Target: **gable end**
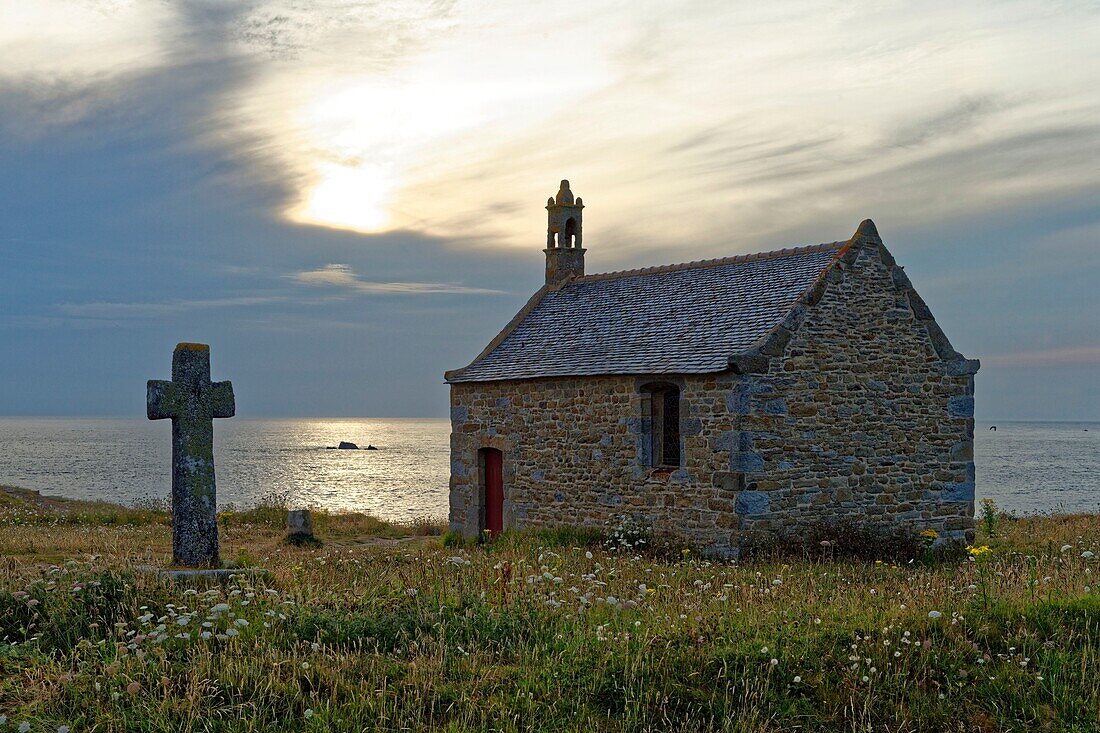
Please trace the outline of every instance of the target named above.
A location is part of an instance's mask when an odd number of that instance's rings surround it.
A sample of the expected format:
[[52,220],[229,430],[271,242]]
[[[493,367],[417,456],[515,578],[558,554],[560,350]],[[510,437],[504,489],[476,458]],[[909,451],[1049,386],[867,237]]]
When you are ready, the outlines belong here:
[[881,261],[888,269],[895,290],[906,297],[915,318],[924,328],[938,357],[948,364],[948,373],[959,376],[976,374],[980,367],[980,360],[968,359],[952,347],[948,338],[935,320],[929,307],[916,291],[903,269],[885,247],[872,220],[868,219],[861,223],[852,237],[840,250],[832,262],[799,298],[785,318],[745,351],[731,356],[729,360],[730,367],[736,374],[759,374],[768,372],[771,357],[782,356],[788,343],[805,319],[808,310],[819,302],[830,284],[841,281],[844,273],[856,260],[866,245],[876,246]]

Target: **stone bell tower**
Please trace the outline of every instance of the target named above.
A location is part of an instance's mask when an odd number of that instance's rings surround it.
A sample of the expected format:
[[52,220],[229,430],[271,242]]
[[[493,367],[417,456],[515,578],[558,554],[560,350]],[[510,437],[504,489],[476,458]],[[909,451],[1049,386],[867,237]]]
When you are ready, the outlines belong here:
[[568,180],[562,180],[556,196],[548,200],[546,207],[548,214],[548,226],[546,246],[546,284],[560,283],[571,277],[579,277],[584,275],[584,256],[585,250],[582,246],[582,212],[584,207],[582,199],[577,197],[575,201]]

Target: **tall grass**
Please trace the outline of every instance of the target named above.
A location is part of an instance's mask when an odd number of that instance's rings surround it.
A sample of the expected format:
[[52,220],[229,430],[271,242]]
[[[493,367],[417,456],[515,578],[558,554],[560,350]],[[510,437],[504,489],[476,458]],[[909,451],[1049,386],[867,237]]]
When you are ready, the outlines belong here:
[[[30,720],[33,730],[172,731],[346,730],[673,731],[1092,731],[1100,729],[1100,595],[1094,586],[1100,569],[1100,516],[999,520],[991,552],[967,561],[929,566],[810,557],[799,561],[765,558],[737,564],[712,563],[685,552],[668,561],[605,545],[597,535],[567,530],[509,534],[489,544],[447,548],[435,537],[380,543],[362,535],[362,522],[331,516],[320,549],[298,549],[281,544],[281,527],[231,524],[223,539],[227,555],[243,550],[272,571],[266,580],[236,577],[227,584],[187,587],[135,571],[135,552],[155,556],[168,550],[168,528],[21,524],[0,531],[0,712],[11,724]],[[43,563],[41,547],[53,539],[68,558]]]

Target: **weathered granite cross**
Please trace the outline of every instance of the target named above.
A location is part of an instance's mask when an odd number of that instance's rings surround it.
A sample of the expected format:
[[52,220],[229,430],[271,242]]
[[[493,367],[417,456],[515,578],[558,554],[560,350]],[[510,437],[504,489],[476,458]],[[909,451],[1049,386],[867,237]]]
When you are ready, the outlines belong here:
[[219,549],[216,519],[216,495],[213,450],[213,418],[229,418],[235,414],[235,404],[231,381],[211,382],[209,345],[182,342],[174,348],[171,381],[149,380],[147,391],[147,415],[150,420],[172,418],[173,440],[172,515],[174,563],[187,566],[218,566]]

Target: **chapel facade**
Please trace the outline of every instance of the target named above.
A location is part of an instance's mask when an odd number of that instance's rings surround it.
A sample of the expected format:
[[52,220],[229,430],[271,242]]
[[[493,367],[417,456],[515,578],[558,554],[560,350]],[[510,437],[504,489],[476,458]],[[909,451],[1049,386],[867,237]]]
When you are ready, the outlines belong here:
[[593,275],[585,274],[582,241],[583,203],[563,180],[557,195],[547,201],[546,283],[469,366],[445,374],[451,393],[450,528],[468,536],[514,528],[559,525],[602,526],[624,517],[713,554],[731,557],[752,534],[792,534],[822,521],[845,519],[936,530],[942,539],[971,539],[974,525],[974,378],[980,363],[956,352],[869,219],[846,241],[710,260]]

